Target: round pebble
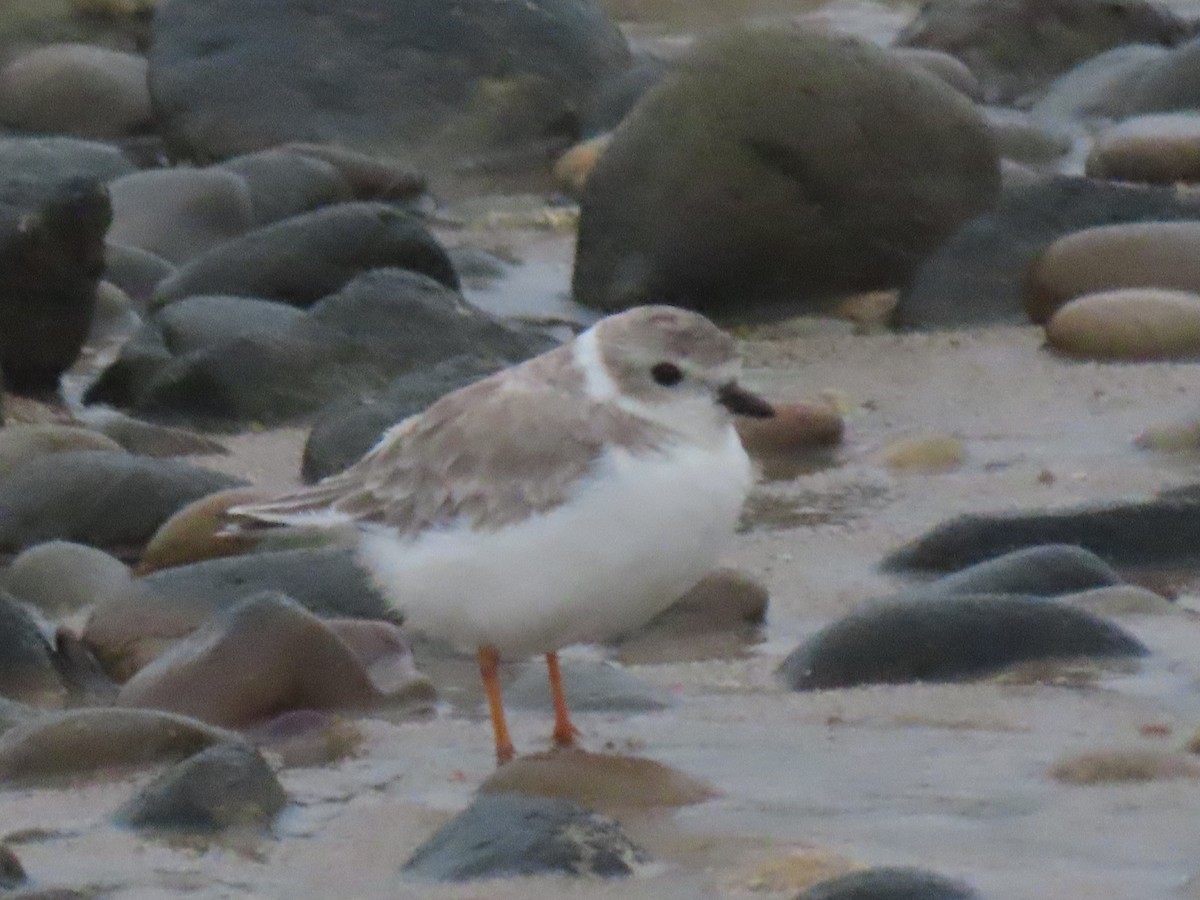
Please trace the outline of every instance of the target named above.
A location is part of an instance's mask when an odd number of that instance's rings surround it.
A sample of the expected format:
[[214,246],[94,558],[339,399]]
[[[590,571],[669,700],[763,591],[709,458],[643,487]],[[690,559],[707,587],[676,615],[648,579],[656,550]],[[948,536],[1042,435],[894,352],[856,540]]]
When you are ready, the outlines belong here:
[[1151,287],[1200,292],[1200,221],[1160,221],[1110,225],[1074,232],[1052,243],[1030,266],[1023,289],[1023,302],[1029,318],[1037,324],[1044,324],[1068,301],[1086,294],[1126,287]]
[[1085,171],[1089,177],[1166,185],[1200,181],[1200,115],[1192,113],[1177,113],[1139,116],[1122,121],[1099,134],[1087,159]]
[[1064,305],[1046,325],[1046,338],[1049,345],[1062,353],[1087,359],[1135,361],[1191,359],[1200,356],[1200,294],[1180,291],[1149,288],[1129,288],[1085,295]]

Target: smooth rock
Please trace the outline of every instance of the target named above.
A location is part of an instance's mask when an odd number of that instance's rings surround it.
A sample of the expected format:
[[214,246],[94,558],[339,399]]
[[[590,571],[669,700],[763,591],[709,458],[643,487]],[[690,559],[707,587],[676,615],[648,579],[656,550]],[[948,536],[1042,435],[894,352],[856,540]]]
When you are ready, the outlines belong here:
[[[0,185],[0,367],[6,388],[16,393],[53,394],[57,389],[59,376],[76,361],[90,328],[103,262],[104,234],[112,217],[108,197],[101,184],[86,178],[44,182],[19,169]],[[0,167],[6,156],[0,148]]]
[[[560,661],[564,690],[572,710],[579,712],[650,712],[668,708],[675,702],[670,693],[643,680],[625,669],[607,661],[567,658]],[[505,687],[504,698],[509,708],[553,711],[545,664],[539,659],[532,660],[522,667],[514,681]]]
[[771,419],[752,419],[744,417],[735,418],[735,426],[743,445],[751,456],[757,458],[783,456],[831,447],[841,443],[844,432],[844,422],[840,413],[831,402],[818,401],[814,402],[773,403],[775,414]]
[[1200,764],[1183,754],[1144,749],[1130,750],[1113,749],[1089,752],[1063,759],[1052,765],[1049,774],[1057,781],[1077,785],[1094,785],[1132,782],[1136,783],[1186,778],[1193,779],[1200,778]]
[[0,480],[6,478],[19,468],[35,459],[57,453],[86,450],[122,452],[123,448],[117,442],[93,430],[76,426],[55,424],[22,425],[14,424],[0,430]]
[[1178,606],[1164,597],[1150,590],[1133,585],[1117,584],[1062,595],[1058,597],[1060,601],[1098,616],[1110,617],[1156,615],[1176,615],[1183,612]]
[[880,453],[880,460],[891,469],[902,472],[918,472],[931,473],[951,471],[963,465],[967,457],[966,447],[962,439],[953,435],[927,434],[896,439],[885,446]]
[[378,442],[386,430],[409,416],[419,413],[446,394],[486,377],[501,367],[502,359],[465,354],[398,376],[382,391],[374,395],[344,397],[334,401],[320,411],[306,441],[302,457],[301,476],[306,483],[312,483],[346,468],[360,458]]
[[106,240],[105,251],[105,279],[120,288],[130,297],[139,313],[146,311],[158,283],[176,271],[176,267],[163,258],[140,248],[120,245]]
[[979,80],[986,103],[1027,106],[1056,76],[1114,46],[1130,43],[1173,45],[1183,42],[1192,32],[1192,26],[1163,7],[1141,0],[1121,0],[1101,4],[1091,0],[1058,0],[1052,4],[1020,0],[935,0],[926,4],[895,41],[899,45],[941,49],[965,63]]
[[382,203],[355,202],[334,205],[264,226],[191,260],[176,273],[159,284],[154,301],[159,305],[197,294],[224,294],[262,298],[307,307],[342,288],[357,275],[371,269],[392,267],[407,269],[427,275],[450,289],[457,289],[458,279],[443,248],[414,215]]
[[190,832],[213,832],[235,827],[267,827],[287,802],[287,795],[273,772],[259,752],[245,742],[223,742],[199,752],[170,769],[144,787],[114,815],[116,823],[135,829],[165,829]]
[[891,52],[894,56],[919,67],[939,78],[971,100],[976,101],[982,99],[982,91],[979,81],[967,65],[953,55],[939,50],[919,47],[894,47]]
[[134,332],[142,322],[132,300],[123,290],[107,281],[101,281],[97,286],[93,316],[85,343],[94,346],[122,340]]
[[1071,135],[1060,129],[1055,129],[1022,111],[999,107],[987,107],[985,113],[999,152],[1003,159],[1014,160],[1030,166],[1054,168],[1072,149],[1073,143]]
[[489,369],[521,361],[551,347],[553,342],[542,333],[510,325],[470,305],[456,292],[423,275],[405,269],[378,269],[366,272],[306,311],[279,303],[231,297],[191,297],[166,306],[153,315],[85,394],[85,402],[117,404],[155,418],[216,425],[238,422],[283,423],[303,417],[338,397],[357,398],[403,373],[424,369],[468,353],[489,363]]
[[307,710],[288,713],[275,717],[260,728],[252,731],[249,737],[256,746],[280,761],[285,768],[318,767],[341,761],[356,755],[365,738],[362,730],[356,722],[336,714]]
[[0,696],[26,703],[43,706],[62,706],[66,696],[65,687],[55,667],[50,647],[33,617],[18,600],[5,591],[0,591]]
[[838,876],[818,883],[795,897],[794,900],[978,900],[980,895],[966,883],[919,869],[904,867],[880,867]]
[[587,180],[602,154],[612,139],[611,133],[607,132],[575,144],[556,160],[553,171],[556,181],[571,196],[580,196]]
[[413,201],[422,195],[427,187],[426,178],[412,168],[394,159],[361,153],[335,144],[289,142],[276,148],[281,152],[298,154],[329,163],[334,166],[348,183],[355,198],[361,200],[379,200],[392,202]]
[[1200,504],[1190,495],[1166,495],[1145,501],[1085,505],[1063,509],[1015,511],[964,515],[947,520],[889,554],[881,564],[885,571],[944,571],[962,568],[1020,548],[1048,544],[1073,544],[1091,551],[1116,567],[1190,564],[1196,561],[1200,544]]
[[150,459],[113,451],[81,450],[34,458],[0,482],[0,551],[17,552],[38,543],[55,539],[68,540],[126,553],[141,548],[168,517],[191,500],[239,483],[232,477],[171,460]]
[[674,662],[740,656],[745,652],[747,646],[761,641],[761,627],[765,621],[769,600],[768,591],[762,583],[742,572],[728,568],[721,568],[709,573],[670,606],[643,626],[612,641],[623,661],[630,663]]
[[922,593],[953,594],[1018,594],[1051,597],[1124,584],[1121,576],[1103,559],[1082,547],[1070,544],[1047,544],[1013,551],[972,565],[942,577],[919,588]]
[[0,844],[0,890],[12,890],[17,888],[27,881],[27,877],[18,857],[6,844]]
[[1183,182],[1200,182],[1200,115],[1193,113],[1143,115],[1127,119],[1099,133],[1086,160],[1086,174],[1091,177],[1167,185]]
[[355,200],[356,196],[347,177],[332,162],[301,152],[282,149],[269,149],[225,160],[219,167],[240,175],[249,188],[255,225],[265,225],[326,206]]
[[154,711],[110,708],[97,708],[53,713],[29,719],[0,734],[0,784],[12,787],[46,784],[66,777],[97,774],[107,769],[132,767],[185,758],[212,744],[237,739],[233,733],[184,717]]
[[574,749],[557,749],[550,752],[519,756],[495,771],[479,787],[480,794],[514,794],[568,800],[607,815],[614,815],[633,810],[666,809],[698,804],[716,795],[712,786],[653,760],[631,756],[592,753]]
[[396,635],[389,653],[373,653],[370,663],[381,663],[383,657],[399,657],[407,666],[408,679],[389,678],[386,684],[376,684],[368,669],[368,663],[328,625],[281,593],[262,593],[247,598],[170,648],[126,682],[115,700],[118,706],[161,709],[225,727],[244,727],[292,710],[366,710],[387,702],[430,701],[429,683],[417,675],[408,646]]
[[[1177,110],[1195,109],[1200,101],[1200,37],[1193,37],[1160,59],[1152,62],[1132,84],[1122,112],[1127,115],[1131,114]],[[1192,34],[1197,33],[1193,24]]]
[[64,617],[85,609],[116,591],[127,587],[130,579],[129,570],[121,561],[94,547],[66,541],[54,540],[32,546],[17,556],[3,573],[0,583],[5,590],[52,618]]
[[779,668],[783,679],[794,690],[815,690],[884,683],[955,681],[986,676],[1013,664],[1034,660],[1082,657],[1141,656],[1148,650],[1116,625],[1078,609],[1049,600],[1009,595],[951,595],[924,599],[904,598],[871,602],[819,631],[790,653]]
[[1082,178],[1056,177],[1006,189],[996,209],[965,224],[924,261],[902,292],[892,324],[901,329],[957,328],[984,325],[1023,325],[1029,322],[1023,307],[1024,286],[1028,268],[1038,254],[1060,237],[1094,227],[1125,223],[1200,219],[1200,197],[1162,187],[1111,183]]
[[1086,359],[1132,361],[1165,360],[1188,360],[1200,357],[1200,293],[1149,288],[1128,288],[1082,295],[1062,306],[1046,324],[1047,344],[1061,353]]
[[250,188],[245,179],[233,171],[219,167],[200,168],[175,167],[141,171],[115,179],[108,186],[113,208],[113,222],[107,236],[109,242],[145,250],[175,265],[181,264],[220,244],[238,237],[251,230],[255,224]]
[[1000,184],[998,157],[986,123],[969,100],[937,78],[873,46],[804,31],[736,30],[699,42],[639,103],[622,123],[588,179],[582,198],[573,283],[574,300],[608,312],[647,302],[670,302],[733,319],[821,310],[832,293],[900,286],[918,263],[961,223],[993,206]]
[[45,46],[16,57],[0,70],[0,123],[25,131],[101,138],[122,136],[147,128],[152,118],[149,93],[146,83],[147,64],[144,57],[85,44],[65,43]]
[[10,0],[6,7],[6,15],[0,18],[0,45],[15,51],[33,48],[60,41],[76,41],[126,51],[133,51],[145,46],[148,36],[147,19],[143,16],[80,15],[83,6],[102,7],[106,4],[120,3],[125,0]]
[[1170,51],[1161,45],[1141,44],[1125,44],[1091,57],[1055,79],[1031,109],[1031,114],[1040,121],[1057,122],[1104,117],[1114,118],[1124,115],[1129,107],[1129,97],[1133,88],[1155,62],[1168,55]]
[[0,141],[0,181],[13,185],[54,185],[74,179],[89,179],[103,184],[136,170],[134,163],[117,147],[109,143],[68,137],[49,136],[45,137],[1,136]]
[[1196,417],[1188,417],[1177,421],[1158,423],[1149,426],[1133,438],[1133,445],[1139,449],[1165,453],[1187,454],[1200,449],[1200,420]]
[[480,795],[463,811],[418,848],[404,865],[402,872],[409,877],[434,881],[463,881],[488,878],[551,874],[577,876],[619,877],[631,874],[648,858],[615,822],[592,813],[569,801],[507,793]]
[[112,409],[93,407],[79,410],[75,416],[90,428],[111,438],[127,451],[141,456],[160,457],[207,455],[227,455],[229,451],[222,443],[210,437],[187,429],[173,428],[139,420]]
[[420,160],[444,170],[501,154],[533,156],[549,142],[570,140],[576,110],[598,82],[628,65],[629,53],[623,36],[595,2],[556,0],[449,7],[437,0],[415,0],[401,8],[386,0],[362,0],[332,7],[300,0],[262,0],[238,16],[237,27],[231,29],[226,6],[216,0],[162,3],[155,16],[149,82],[163,135],[175,156],[204,159],[222,158],[291,141],[320,141],[368,153]]
[[1124,288],[1150,288],[1200,292],[1200,221],[1196,220],[1127,223],[1090,228],[1069,234],[1050,244],[1031,264],[1024,285],[1024,307],[1030,319],[1037,324],[1045,324],[1067,302],[1084,295]]
[[272,590],[284,593],[318,615],[378,619],[398,619],[397,614],[384,600],[348,551],[336,547],[274,551],[206,561],[152,573],[140,580],[175,606],[199,606],[205,618],[218,609],[225,608],[252,594]]
[[147,544],[134,570],[138,577],[154,571],[216,558],[241,555],[252,549],[260,542],[260,538],[249,534],[219,534],[228,524],[224,514],[230,507],[267,499],[267,495],[260,490],[249,488],[231,488],[202,497],[183,507],[163,523]]

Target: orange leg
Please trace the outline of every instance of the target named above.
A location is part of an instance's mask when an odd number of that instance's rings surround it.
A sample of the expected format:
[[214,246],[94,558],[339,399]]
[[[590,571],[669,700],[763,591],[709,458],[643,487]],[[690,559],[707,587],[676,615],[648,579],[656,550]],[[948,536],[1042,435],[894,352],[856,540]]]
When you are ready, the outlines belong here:
[[576,736],[580,733],[571,723],[562,685],[559,663],[556,653],[552,652],[545,655],[549,678],[549,682],[555,711],[555,725],[553,733],[553,739],[556,747],[574,747],[576,743]]
[[504,713],[498,672],[499,655],[495,648],[490,646],[480,646],[477,653],[480,670],[486,692],[494,734],[497,765],[502,765],[510,761],[516,754],[508,731]]

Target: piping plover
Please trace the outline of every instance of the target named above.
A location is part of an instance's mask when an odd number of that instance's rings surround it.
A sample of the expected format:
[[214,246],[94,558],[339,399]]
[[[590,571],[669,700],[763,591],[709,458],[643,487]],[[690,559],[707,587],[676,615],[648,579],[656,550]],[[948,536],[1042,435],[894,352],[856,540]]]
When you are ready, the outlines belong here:
[[476,652],[489,704],[499,764],[514,755],[504,715],[497,670],[500,658],[545,654],[555,706],[554,744],[571,747],[576,735],[564,698],[556,652],[568,644],[603,641],[647,623],[707,573],[730,538],[752,480],[752,466],[732,425],[732,415],[770,417],[770,404],[737,386],[739,364],[734,340],[699,314],[666,306],[645,306],[607,317],[562,346],[454,392],[391,428],[367,455],[343,472],[277,500],[234,507],[228,513],[241,526],[356,527],[358,557],[384,595],[404,614],[407,626]]

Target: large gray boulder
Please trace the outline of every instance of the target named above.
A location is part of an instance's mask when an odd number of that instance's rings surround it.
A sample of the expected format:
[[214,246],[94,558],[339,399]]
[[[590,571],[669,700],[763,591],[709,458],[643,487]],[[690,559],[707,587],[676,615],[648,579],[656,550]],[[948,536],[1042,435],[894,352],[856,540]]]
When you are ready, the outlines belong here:
[[333,4],[320,0],[261,0],[252,4],[224,0],[164,0],[156,9],[149,75],[151,94],[168,147],[178,156],[209,161],[296,140],[331,143],[370,153],[413,157],[437,164],[491,149],[539,142],[556,133],[571,138],[576,111],[596,83],[629,65],[625,39],[593,0],[405,0],[347,0]]
[[997,152],[987,124],[971,102],[940,79],[872,45],[800,31],[734,30],[703,42],[646,94],[621,125],[588,180],[583,195],[573,286],[575,300],[594,307],[613,311],[646,302],[667,302],[726,316],[745,316],[779,303],[791,314],[818,309],[824,297],[840,292],[898,286],[925,255],[962,222],[992,206],[1000,187]]

